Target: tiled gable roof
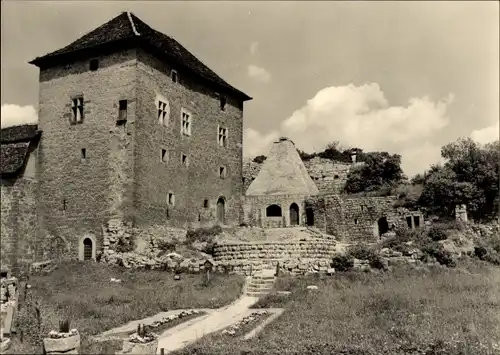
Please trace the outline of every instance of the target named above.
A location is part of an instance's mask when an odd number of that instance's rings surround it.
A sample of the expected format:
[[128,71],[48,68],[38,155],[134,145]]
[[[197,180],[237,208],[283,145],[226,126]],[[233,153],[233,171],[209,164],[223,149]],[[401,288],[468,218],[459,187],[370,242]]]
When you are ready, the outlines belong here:
[[1,175],[12,175],[19,171],[23,166],[29,151],[30,145],[35,140],[39,138],[40,132],[37,125],[20,125],[1,129],[0,134],[1,139],[0,150],[0,171]]
[[124,12],[103,25],[85,35],[63,48],[33,60],[29,63],[42,67],[50,60],[75,52],[121,41],[125,41],[133,39],[137,40],[137,43],[162,54],[171,60],[182,66],[186,69],[211,83],[236,94],[244,100],[252,100],[249,96],[230,85],[205,65],[173,38],[155,30],[131,13]]
[[21,125],[13,126],[1,129],[0,134],[0,139],[1,143],[8,143],[24,141],[30,141],[41,133],[38,130],[38,124],[28,124],[26,125]]

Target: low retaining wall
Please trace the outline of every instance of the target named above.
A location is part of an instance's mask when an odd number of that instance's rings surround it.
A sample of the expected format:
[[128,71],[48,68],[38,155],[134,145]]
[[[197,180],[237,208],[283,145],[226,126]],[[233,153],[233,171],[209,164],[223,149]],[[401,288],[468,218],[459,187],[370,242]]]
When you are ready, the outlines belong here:
[[329,241],[324,241],[312,240],[310,241],[284,242],[264,242],[242,243],[233,243],[217,244],[214,248],[214,260],[217,264],[217,269],[248,275],[266,268],[274,267],[279,263],[281,271],[299,273],[326,271],[329,267],[332,257],[337,254],[335,242]]
[[336,246],[335,242],[314,240],[312,241],[283,242],[265,242],[243,243],[227,243],[214,245],[214,260],[218,263],[224,263],[228,261],[238,261],[242,260],[251,261],[265,261],[270,262],[297,259],[329,259],[336,254]]

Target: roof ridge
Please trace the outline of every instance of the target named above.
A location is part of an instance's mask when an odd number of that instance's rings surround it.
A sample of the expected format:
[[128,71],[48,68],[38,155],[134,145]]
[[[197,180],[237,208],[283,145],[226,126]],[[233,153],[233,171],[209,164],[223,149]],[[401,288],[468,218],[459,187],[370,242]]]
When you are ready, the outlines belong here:
[[140,34],[137,30],[133,21],[133,19],[131,15],[131,12],[129,11],[127,11],[127,16],[131,25],[133,31],[136,36],[140,36]]

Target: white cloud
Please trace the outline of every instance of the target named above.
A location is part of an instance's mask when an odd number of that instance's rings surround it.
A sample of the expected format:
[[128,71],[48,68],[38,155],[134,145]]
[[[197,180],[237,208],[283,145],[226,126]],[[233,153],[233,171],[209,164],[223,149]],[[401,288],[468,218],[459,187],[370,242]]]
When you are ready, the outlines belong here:
[[37,123],[38,119],[37,112],[34,107],[30,105],[26,106],[21,106],[14,104],[3,104],[1,107],[1,127],[4,128],[11,126],[19,125],[24,124],[30,124]]
[[259,67],[255,65],[249,65],[248,68],[248,76],[255,79],[265,83],[269,82],[271,78],[271,74],[265,69],[261,67]]
[[[307,152],[320,151],[331,141],[339,141],[345,146],[358,147],[366,151],[382,150],[403,155],[402,166],[406,174],[411,175],[425,170],[433,163],[440,162],[440,147],[431,144],[429,139],[449,124],[449,119],[446,115],[447,107],[453,100],[453,94],[443,100],[434,102],[429,97],[411,98],[406,106],[390,106],[378,84],[374,83],[360,86],[349,85],[338,87],[328,87],[321,90],[302,107],[297,110],[282,123],[280,135],[291,137],[298,148]],[[255,130],[250,144],[254,141],[263,142],[267,136],[257,137]]]
[[485,128],[477,130],[475,130],[471,133],[471,137],[473,140],[483,144],[494,142],[494,141],[499,140],[500,130],[500,125],[497,121],[497,123]]
[[245,157],[254,157],[261,154],[267,154],[270,148],[272,142],[279,138],[279,133],[275,131],[272,131],[267,134],[263,134],[251,128],[244,129],[244,135],[243,139],[244,143],[244,153],[243,151]]
[[252,42],[250,45],[250,53],[255,56],[257,54],[258,50],[259,43],[257,42]]

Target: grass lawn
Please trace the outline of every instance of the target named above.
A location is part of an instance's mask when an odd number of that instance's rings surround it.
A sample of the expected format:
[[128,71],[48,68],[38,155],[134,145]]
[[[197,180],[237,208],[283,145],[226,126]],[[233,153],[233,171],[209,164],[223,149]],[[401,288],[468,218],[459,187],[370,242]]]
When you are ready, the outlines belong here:
[[[70,319],[72,328],[77,328],[82,335],[82,344],[89,335],[95,335],[133,320],[141,319],[169,310],[187,308],[216,308],[229,304],[240,296],[244,281],[243,277],[235,275],[212,275],[209,285],[205,283],[204,275],[182,274],[179,281],[173,280],[173,274],[163,271],[133,271],[92,262],[72,262],[59,265],[55,271],[47,275],[33,276],[29,280],[34,299],[39,300],[42,323],[42,331],[46,333],[51,330],[58,330],[59,320]],[[121,283],[110,282],[111,277],[122,279]]]
[[[351,273],[320,277],[283,278],[278,280],[278,289],[293,291],[289,296],[271,296],[260,301],[255,307],[278,307],[286,309],[284,313],[264,329],[256,338],[246,341],[216,334],[202,339],[197,343],[174,354],[178,355],[215,354],[221,355],[254,354],[340,354],[363,355],[388,354],[465,355],[500,354],[499,350],[480,348],[474,344],[477,340],[487,346],[493,342],[500,342],[500,269],[483,265],[472,268],[472,273],[454,269],[432,269],[425,272],[404,268],[385,274]],[[306,290],[307,285],[318,285],[318,290]]]

